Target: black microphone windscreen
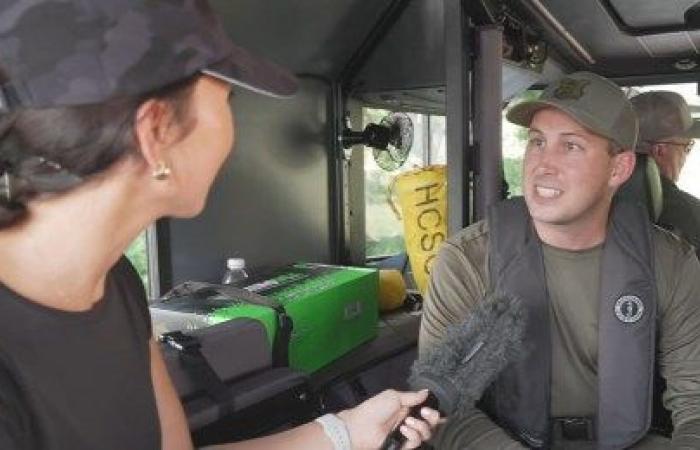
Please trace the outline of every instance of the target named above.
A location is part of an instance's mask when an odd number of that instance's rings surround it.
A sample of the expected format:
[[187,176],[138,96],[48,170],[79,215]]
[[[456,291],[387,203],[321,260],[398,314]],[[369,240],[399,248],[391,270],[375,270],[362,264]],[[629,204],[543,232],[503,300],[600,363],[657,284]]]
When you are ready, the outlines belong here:
[[525,311],[522,303],[519,299],[499,293],[487,295],[474,309],[467,319],[461,324],[449,327],[445,337],[423,357],[415,362],[408,381],[412,389],[418,390],[428,388],[438,400],[440,411],[444,416],[471,406],[480,399],[484,391],[508,364],[524,356],[523,339],[525,328]]

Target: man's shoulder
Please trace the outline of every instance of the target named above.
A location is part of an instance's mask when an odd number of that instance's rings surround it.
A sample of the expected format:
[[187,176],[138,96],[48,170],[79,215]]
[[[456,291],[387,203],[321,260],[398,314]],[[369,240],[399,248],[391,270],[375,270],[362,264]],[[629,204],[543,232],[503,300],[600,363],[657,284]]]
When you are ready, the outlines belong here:
[[453,275],[457,274],[464,275],[465,271],[476,274],[482,278],[486,276],[488,260],[488,227],[485,221],[479,221],[459,231],[448,238],[441,247],[431,272],[436,281],[449,274]]
[[678,187],[676,184],[669,180],[665,180],[665,183],[662,184],[664,197],[663,199],[665,210],[668,210],[667,206],[671,205],[675,205],[675,208],[686,206],[700,207],[700,199]]
[[482,220],[472,224],[449,237],[446,241],[450,247],[464,251],[466,251],[473,246],[484,247],[488,241],[489,228],[487,221]]
[[666,257],[686,258],[695,254],[694,247],[687,241],[679,237],[675,234],[654,224],[652,231],[652,236],[657,256]]

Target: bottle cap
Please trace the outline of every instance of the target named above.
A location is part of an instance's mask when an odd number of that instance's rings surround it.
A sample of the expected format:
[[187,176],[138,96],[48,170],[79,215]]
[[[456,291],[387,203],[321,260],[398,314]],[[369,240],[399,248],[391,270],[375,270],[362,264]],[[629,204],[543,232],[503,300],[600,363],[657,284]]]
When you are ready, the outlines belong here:
[[229,258],[227,261],[227,268],[230,270],[237,270],[244,269],[245,267],[245,259],[241,258]]

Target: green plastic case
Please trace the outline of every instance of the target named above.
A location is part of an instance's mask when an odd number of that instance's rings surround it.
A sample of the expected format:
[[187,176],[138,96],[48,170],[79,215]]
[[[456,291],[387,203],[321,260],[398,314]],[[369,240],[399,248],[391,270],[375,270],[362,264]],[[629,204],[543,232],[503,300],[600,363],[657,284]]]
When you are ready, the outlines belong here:
[[[378,317],[378,272],[374,269],[322,265],[318,264],[296,264],[278,270],[268,277],[251,281],[245,289],[276,300],[282,304],[293,322],[293,330],[289,349],[290,367],[310,373],[325,366],[359,345],[376,336]],[[249,312],[233,309],[223,309],[214,314],[219,317],[238,317]]]
[[[311,373],[327,365],[354,348],[376,336],[378,317],[378,271],[372,269],[300,263],[281,268],[263,277],[252,278],[243,288],[280,303],[294,323],[289,349],[290,367],[307,373]],[[200,299],[190,298],[167,302],[167,309],[198,317],[197,328],[241,317],[247,317],[260,320],[266,328],[270,342],[274,342],[277,324],[276,312],[272,308],[244,303],[238,299],[215,297]]]

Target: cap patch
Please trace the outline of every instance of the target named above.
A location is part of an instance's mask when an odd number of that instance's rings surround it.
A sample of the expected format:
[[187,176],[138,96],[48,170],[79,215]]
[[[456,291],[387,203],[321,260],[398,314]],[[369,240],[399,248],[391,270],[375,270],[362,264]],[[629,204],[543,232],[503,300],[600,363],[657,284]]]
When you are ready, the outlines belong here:
[[570,78],[563,78],[560,82],[553,94],[555,98],[562,100],[577,100],[584,95],[584,88],[591,82],[587,80],[581,80]]

